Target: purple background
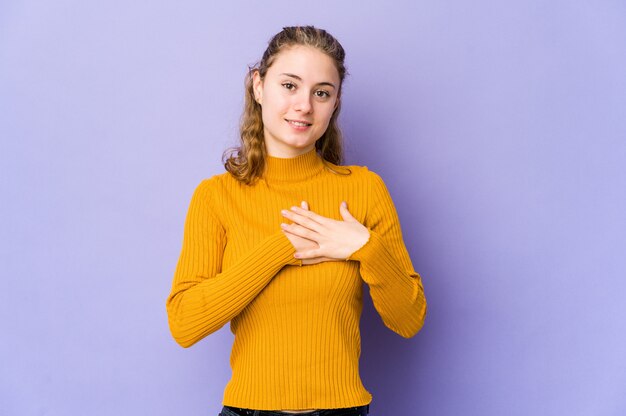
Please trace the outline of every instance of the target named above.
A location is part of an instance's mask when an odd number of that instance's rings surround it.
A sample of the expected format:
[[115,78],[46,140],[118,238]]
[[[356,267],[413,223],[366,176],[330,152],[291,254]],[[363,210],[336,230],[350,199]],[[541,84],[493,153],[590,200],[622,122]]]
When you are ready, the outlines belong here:
[[626,4],[621,1],[571,1],[295,2],[109,2],[61,1],[51,2],[5,1],[0,4],[0,164],[1,168],[0,415],[217,415],[230,371],[228,361],[232,337],[227,326],[188,350],[177,346],[168,332],[165,304],[182,241],[182,227],[192,191],[201,179],[222,172],[220,153],[236,139],[246,66],[259,59],[269,38],[287,24],[313,24],[330,30],[346,47],[348,71],[342,117],[349,164],[366,165],[384,178],[395,201],[415,268],[423,275],[430,310],[425,327],[414,339],[406,340],[385,329],[366,296],[361,364],[363,381],[374,396],[373,415],[626,415]]

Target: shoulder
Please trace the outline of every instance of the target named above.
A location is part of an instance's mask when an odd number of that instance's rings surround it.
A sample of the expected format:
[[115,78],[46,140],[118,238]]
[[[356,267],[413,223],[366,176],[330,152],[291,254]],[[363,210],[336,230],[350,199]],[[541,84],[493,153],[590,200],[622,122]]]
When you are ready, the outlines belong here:
[[353,184],[364,191],[368,196],[369,203],[375,205],[388,205],[392,200],[388,187],[380,174],[366,166],[351,165],[349,166],[344,166],[351,170],[351,176],[353,176]]
[[383,179],[378,173],[372,170],[368,166],[354,165],[337,165],[327,162],[334,170],[344,175],[352,180],[362,184],[366,184],[371,187],[376,187],[385,186]]
[[223,174],[219,174],[201,180],[196,186],[191,199],[190,212],[193,211],[198,215],[210,215],[214,219],[221,223],[222,216],[220,206],[224,196],[226,188],[224,184],[225,179]]
[[227,188],[239,183],[229,172],[224,172],[202,179],[198,185],[197,188],[202,190],[214,192],[223,192],[225,188]]
[[193,193],[193,199],[199,199],[207,203],[210,203],[215,200],[219,200],[221,194],[223,194],[228,179],[225,172],[221,174],[217,174],[213,176],[202,179],[196,186]]
[[221,184],[222,180],[220,177],[222,175],[217,175],[202,179],[197,185],[195,189],[195,193],[205,194],[209,194],[217,191]]
[[362,179],[366,178],[372,173],[367,166],[355,165],[338,165],[326,160],[324,162],[327,171],[333,173],[338,174],[347,178]]

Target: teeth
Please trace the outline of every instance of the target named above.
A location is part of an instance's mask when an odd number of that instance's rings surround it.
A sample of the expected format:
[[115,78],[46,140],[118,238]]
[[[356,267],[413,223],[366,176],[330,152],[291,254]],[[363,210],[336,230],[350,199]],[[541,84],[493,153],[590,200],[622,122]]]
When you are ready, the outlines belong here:
[[289,122],[297,126],[309,126],[309,124],[307,123],[299,122],[295,121],[291,121]]

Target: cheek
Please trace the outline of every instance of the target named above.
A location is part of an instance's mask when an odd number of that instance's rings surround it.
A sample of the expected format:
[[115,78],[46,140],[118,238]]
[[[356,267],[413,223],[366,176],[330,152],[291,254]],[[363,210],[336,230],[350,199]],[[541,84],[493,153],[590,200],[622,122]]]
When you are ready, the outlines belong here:
[[325,124],[329,122],[334,112],[334,102],[333,104],[327,105],[326,104],[321,108],[320,108],[318,113],[325,122]]
[[289,103],[287,99],[281,95],[279,91],[270,90],[272,91],[267,91],[264,97],[262,109],[264,116],[273,117],[280,114],[285,112],[289,107]]
[[275,121],[278,115],[275,106],[275,102],[272,100],[265,100],[265,98],[261,107],[261,111],[263,123],[267,125],[275,123]]

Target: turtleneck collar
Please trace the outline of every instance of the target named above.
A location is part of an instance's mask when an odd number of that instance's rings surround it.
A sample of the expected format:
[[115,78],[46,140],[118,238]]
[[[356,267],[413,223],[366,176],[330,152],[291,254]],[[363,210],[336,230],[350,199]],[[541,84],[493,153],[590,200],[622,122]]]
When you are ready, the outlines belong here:
[[266,166],[263,178],[270,181],[293,182],[302,181],[313,177],[322,172],[325,167],[321,158],[317,153],[316,149],[314,148],[308,152],[292,158],[282,158],[266,155],[265,162]]

